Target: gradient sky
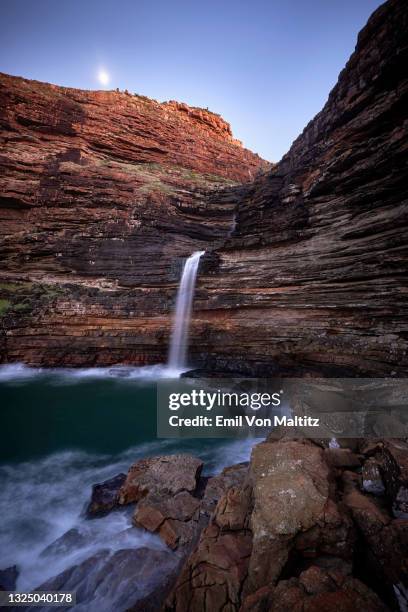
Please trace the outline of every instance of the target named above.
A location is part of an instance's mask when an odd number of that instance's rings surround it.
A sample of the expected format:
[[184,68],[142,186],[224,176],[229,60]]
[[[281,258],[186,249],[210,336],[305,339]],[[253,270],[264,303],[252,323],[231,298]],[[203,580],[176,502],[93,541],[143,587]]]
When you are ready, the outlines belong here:
[[309,120],[320,110],[346,61],[354,48],[357,34],[373,11],[381,2],[373,0],[208,0],[204,2],[173,0],[1,0],[0,45],[0,71],[62,85],[90,89],[101,89],[96,75],[102,68],[110,74],[109,90],[117,87],[162,100],[176,99],[195,106],[208,107],[231,123],[234,134],[249,148],[271,161],[279,160]]

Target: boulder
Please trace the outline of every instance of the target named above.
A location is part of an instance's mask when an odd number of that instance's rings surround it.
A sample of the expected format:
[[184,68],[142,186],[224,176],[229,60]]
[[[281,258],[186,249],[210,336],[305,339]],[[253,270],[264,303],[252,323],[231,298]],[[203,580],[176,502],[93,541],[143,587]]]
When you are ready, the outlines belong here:
[[16,588],[16,584],[19,573],[17,566],[13,565],[0,571],[0,591],[14,591]]
[[135,526],[142,527],[152,532],[157,532],[162,539],[170,548],[174,549],[191,541],[195,538],[200,527],[199,518],[199,513],[200,501],[184,490],[172,497],[163,494],[155,493],[149,495],[138,503],[133,518],[133,522]]
[[197,485],[197,480],[199,476],[203,465],[202,461],[188,454],[180,454],[155,457],[141,460],[132,465],[127,475],[126,479],[119,492],[119,503],[122,504],[137,502],[150,493],[165,493],[169,495],[175,495],[183,491],[194,492]]
[[[66,591],[76,591],[77,599],[77,605],[79,609],[89,612],[97,612],[103,610],[125,610],[133,606],[141,599],[155,596],[157,589],[160,593],[161,585],[174,575],[180,562],[180,558],[169,551],[146,548],[122,549],[113,553],[104,549],[81,563],[73,566],[40,586],[37,590]],[[38,608],[39,612],[48,612],[49,608]]]
[[126,475],[121,473],[110,479],[92,486],[92,490],[91,499],[86,510],[86,515],[90,518],[102,516],[106,514],[119,505],[119,491],[126,479]]
[[277,579],[288,559],[289,550],[293,545],[295,536],[300,532],[306,531],[315,525],[324,512],[329,493],[329,468],[326,462],[321,448],[305,441],[282,441],[275,443],[262,443],[253,448],[250,466],[250,478],[253,488],[254,507],[251,517],[250,524],[253,534],[253,549],[249,565],[248,587],[250,592],[268,584],[272,584]]

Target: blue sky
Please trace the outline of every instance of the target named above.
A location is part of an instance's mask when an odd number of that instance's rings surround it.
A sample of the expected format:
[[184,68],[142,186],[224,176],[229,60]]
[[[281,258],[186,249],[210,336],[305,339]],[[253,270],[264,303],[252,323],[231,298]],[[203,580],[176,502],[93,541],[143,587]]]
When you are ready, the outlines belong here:
[[103,88],[96,75],[103,69],[109,74],[108,88],[120,88],[161,100],[174,99],[214,110],[230,122],[235,136],[243,141],[246,146],[269,160],[278,161],[306,124],[322,107],[341,70],[354,48],[357,34],[375,8],[382,3],[375,0],[229,0],[203,2],[172,0],[26,0],[2,0],[2,16],[0,24],[0,71],[62,85],[90,89]]

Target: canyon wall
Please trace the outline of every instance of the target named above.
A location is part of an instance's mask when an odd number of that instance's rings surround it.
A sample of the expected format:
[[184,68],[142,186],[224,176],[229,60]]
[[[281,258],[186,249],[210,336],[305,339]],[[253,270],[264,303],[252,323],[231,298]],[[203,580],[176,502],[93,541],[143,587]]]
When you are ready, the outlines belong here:
[[305,371],[331,374],[406,375],[408,367],[408,311],[407,307],[408,215],[408,55],[407,51],[408,5],[400,0],[390,0],[377,10],[359,35],[356,48],[322,110],[307,126],[284,157],[269,174],[256,180],[239,200],[236,229],[223,247],[215,250],[218,260],[211,275],[201,277],[196,303],[198,309],[196,354],[198,360],[209,368],[263,373]]
[[192,362],[207,370],[268,374],[291,373],[405,375],[408,366],[407,257],[408,54],[407,50],[408,8],[403,0],[389,0],[374,13],[358,37],[357,46],[321,112],[311,121],[281,161],[273,169],[233,140],[229,127],[217,115],[176,103],[160,104],[141,97],[112,92],[83,92],[2,76],[0,80],[2,145],[0,190],[1,244],[2,361],[22,360],[34,364],[67,365],[125,363],[153,363],[165,360],[181,259],[197,249],[207,249],[200,268],[191,341]]
[[183,259],[196,249],[205,249],[227,235],[232,229],[236,185],[252,179],[271,165],[244,148],[233,138],[229,124],[212,112],[174,102],[162,103],[125,92],[101,91],[94,92],[69,89],[0,74],[0,220],[0,282],[1,360],[54,365],[69,365],[158,362],[165,358],[172,309]]

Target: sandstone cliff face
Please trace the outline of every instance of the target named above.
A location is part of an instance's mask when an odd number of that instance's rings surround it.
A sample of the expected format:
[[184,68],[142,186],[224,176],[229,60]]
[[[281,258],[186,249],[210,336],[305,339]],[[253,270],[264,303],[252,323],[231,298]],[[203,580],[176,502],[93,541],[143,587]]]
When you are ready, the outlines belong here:
[[202,350],[199,356],[208,367],[229,368],[263,372],[304,370],[331,373],[406,374],[408,365],[407,263],[408,259],[408,182],[407,161],[408,143],[407,4],[399,0],[390,0],[375,12],[359,36],[356,48],[323,109],[308,125],[279,164],[267,175],[254,182],[239,200],[236,231],[223,248],[217,250],[219,262],[211,276],[201,277],[197,306],[200,310],[196,330]]
[[[2,116],[1,195],[3,279],[13,280],[12,289],[3,287],[3,360],[53,364],[152,363],[165,360],[181,258],[198,249],[208,249],[202,262],[196,296],[191,348],[194,362],[206,368],[263,374],[316,372],[327,374],[405,375],[408,366],[407,265],[407,124],[408,93],[407,6],[402,0],[390,0],[375,12],[358,38],[357,46],[324,108],[304,130],[282,161],[265,175],[265,163],[234,143],[229,129],[218,116],[172,102],[162,105],[123,94],[69,90],[2,76]],[[225,180],[246,181],[261,169],[263,173],[251,183],[229,187]]]
[[0,308],[3,332],[1,356],[3,360],[53,364],[140,363],[161,361],[166,350],[169,318],[183,258],[198,249],[204,249],[231,231],[235,201],[234,189],[223,194],[225,186],[249,180],[270,166],[233,139],[229,125],[220,117],[208,111],[173,102],[161,104],[145,97],[116,92],[91,92],[64,88],[2,75],[0,79],[0,114],[1,140],[0,171],[1,267]]

